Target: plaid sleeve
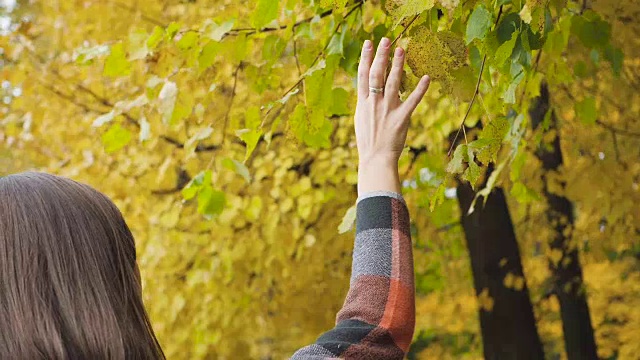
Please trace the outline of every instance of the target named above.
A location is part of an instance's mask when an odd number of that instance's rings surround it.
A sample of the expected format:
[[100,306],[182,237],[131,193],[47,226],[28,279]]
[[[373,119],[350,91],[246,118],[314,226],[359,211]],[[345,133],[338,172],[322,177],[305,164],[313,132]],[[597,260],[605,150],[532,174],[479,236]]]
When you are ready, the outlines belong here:
[[356,231],[350,288],[343,307],[338,314],[335,327],[318,338],[315,343],[299,350],[292,356],[293,360],[306,359],[341,358],[356,359],[402,359],[408,351],[413,335],[415,323],[415,298],[413,260],[408,210],[401,195],[387,192],[373,192],[365,195],[358,199],[357,210]]

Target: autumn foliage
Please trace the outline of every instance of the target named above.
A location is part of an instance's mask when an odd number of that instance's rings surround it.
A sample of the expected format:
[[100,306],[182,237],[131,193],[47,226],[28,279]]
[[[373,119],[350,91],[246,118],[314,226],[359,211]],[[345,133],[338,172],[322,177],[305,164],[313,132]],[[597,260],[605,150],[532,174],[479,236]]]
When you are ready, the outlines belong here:
[[[504,193],[524,271],[501,273],[500,280],[508,291],[527,291],[546,358],[575,358],[567,341],[567,305],[558,299],[584,297],[600,359],[634,359],[640,352],[640,6],[635,0],[385,0],[259,0],[17,1],[4,1],[1,34],[0,175],[35,168],[85,181],[109,195],[122,210],[136,237],[147,307],[162,345],[169,359],[282,359],[330,328],[348,290],[357,171],[353,118],[356,70],[362,41],[387,36],[408,50],[402,97],[427,73],[435,82],[412,120],[407,148],[401,159],[404,193],[412,216],[417,292],[417,326],[410,359],[481,359],[488,329],[482,328],[478,313],[493,311],[496,294],[475,287],[463,221],[469,210],[461,210],[455,189],[463,184],[473,187],[470,212],[481,210],[491,193]],[[561,279],[570,264],[578,265],[582,278]],[[549,164],[549,154],[561,155],[559,163]]]

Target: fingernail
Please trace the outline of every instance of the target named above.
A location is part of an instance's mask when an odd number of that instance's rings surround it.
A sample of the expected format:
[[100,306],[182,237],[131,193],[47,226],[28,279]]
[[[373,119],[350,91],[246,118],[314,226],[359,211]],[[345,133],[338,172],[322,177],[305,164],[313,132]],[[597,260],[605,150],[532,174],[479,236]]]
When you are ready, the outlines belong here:
[[389,43],[389,39],[385,37],[383,37],[380,42],[381,45],[385,47],[388,47],[390,42]]
[[428,75],[424,75],[421,80],[422,82],[426,82],[425,83],[430,81],[430,77]]
[[365,50],[370,50],[372,48],[372,44],[370,40],[365,40],[364,42],[364,46],[363,46]]
[[402,57],[404,53],[404,50],[402,48],[398,47],[397,49],[396,47],[395,53],[395,57]]

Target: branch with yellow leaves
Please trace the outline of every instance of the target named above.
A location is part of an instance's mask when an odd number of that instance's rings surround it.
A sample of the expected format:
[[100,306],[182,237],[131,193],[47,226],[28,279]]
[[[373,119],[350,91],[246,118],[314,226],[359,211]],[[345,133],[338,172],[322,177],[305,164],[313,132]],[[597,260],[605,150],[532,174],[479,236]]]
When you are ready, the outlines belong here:
[[[362,1],[358,1],[345,15],[343,19],[337,24],[332,33],[322,50],[318,53],[314,60],[308,68],[312,68],[318,62],[329,46],[333,37],[338,31],[343,24],[346,19],[357,9],[362,5]],[[297,88],[297,87],[301,85],[305,78],[304,73],[299,79],[280,96],[280,99],[284,98]],[[270,107],[266,112],[265,116],[269,115],[273,108],[274,107]]]
[[[240,28],[233,28],[223,35],[223,38],[228,36],[247,35],[252,35],[288,29],[288,28],[295,29],[303,24],[312,22],[316,19],[321,19],[329,16],[335,13],[334,9],[328,9],[319,14],[301,19],[291,25],[282,25],[274,27],[267,27],[259,29],[250,27]],[[162,21],[147,15],[139,11],[139,9],[118,1],[112,1],[113,4],[121,8],[136,14],[140,15],[142,19],[160,27],[167,27],[167,25]],[[361,6],[364,2],[364,0],[356,0],[353,5]]]

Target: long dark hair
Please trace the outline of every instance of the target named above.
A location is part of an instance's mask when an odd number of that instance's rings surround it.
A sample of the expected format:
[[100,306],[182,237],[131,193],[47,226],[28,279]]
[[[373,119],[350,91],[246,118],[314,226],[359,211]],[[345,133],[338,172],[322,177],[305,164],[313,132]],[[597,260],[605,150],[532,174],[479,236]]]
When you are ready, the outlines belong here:
[[106,196],[86,185],[64,178],[42,173],[24,173],[0,178],[0,359],[164,359],[164,355],[153,331],[143,304],[139,272],[137,267],[134,239],[119,210]]

